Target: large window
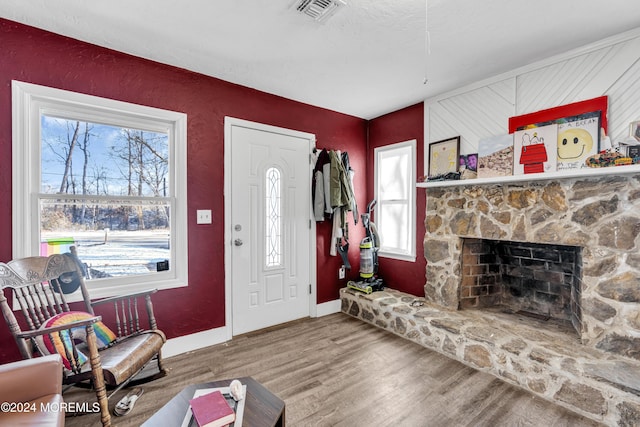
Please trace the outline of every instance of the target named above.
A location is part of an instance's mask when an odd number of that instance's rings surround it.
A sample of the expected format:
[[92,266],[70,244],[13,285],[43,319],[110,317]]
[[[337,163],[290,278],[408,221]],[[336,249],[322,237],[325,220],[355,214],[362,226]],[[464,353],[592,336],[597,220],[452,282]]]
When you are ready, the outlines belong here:
[[415,204],[416,184],[416,140],[411,140],[374,149],[375,187],[375,195],[377,202],[377,206],[375,210],[375,222],[381,239],[380,256],[404,260],[415,261],[416,208]]
[[13,81],[13,258],[67,252],[75,245],[80,260],[86,267],[87,280],[92,296],[101,297],[132,290],[183,286],[187,285],[186,180],[186,118],[184,114]]

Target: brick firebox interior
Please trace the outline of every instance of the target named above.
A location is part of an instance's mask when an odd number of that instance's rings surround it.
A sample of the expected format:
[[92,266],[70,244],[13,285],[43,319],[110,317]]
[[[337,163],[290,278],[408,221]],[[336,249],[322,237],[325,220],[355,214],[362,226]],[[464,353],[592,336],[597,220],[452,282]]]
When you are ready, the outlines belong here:
[[582,329],[580,300],[582,281],[581,247],[572,246],[540,244],[524,242],[501,241],[482,239],[463,239],[462,260],[462,279],[460,287],[460,309],[498,308],[508,312],[526,315],[564,325],[580,334]]

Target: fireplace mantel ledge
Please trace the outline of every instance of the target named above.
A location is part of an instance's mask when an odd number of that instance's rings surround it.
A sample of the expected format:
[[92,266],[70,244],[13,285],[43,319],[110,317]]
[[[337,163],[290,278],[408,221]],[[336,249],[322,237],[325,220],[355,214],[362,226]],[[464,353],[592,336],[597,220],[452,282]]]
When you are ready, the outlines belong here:
[[497,185],[522,182],[575,178],[620,175],[640,173],[640,165],[626,165],[624,166],[619,166],[599,168],[585,168],[574,171],[552,172],[521,175],[504,176],[463,180],[434,181],[426,182],[420,182],[415,185],[419,188],[432,188],[456,186],[461,186],[484,185],[493,184]]

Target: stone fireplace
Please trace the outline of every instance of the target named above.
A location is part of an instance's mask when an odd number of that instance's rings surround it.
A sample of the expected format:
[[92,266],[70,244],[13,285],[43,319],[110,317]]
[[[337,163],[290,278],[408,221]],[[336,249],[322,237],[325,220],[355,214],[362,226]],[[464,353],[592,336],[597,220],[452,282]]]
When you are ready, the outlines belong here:
[[[581,258],[576,275],[572,273],[573,289],[556,289],[542,298],[552,299],[553,294],[563,298],[561,304],[573,306],[568,317],[584,345],[640,360],[640,175],[499,184],[469,185],[427,188],[426,234],[424,240],[424,251],[427,262],[425,297],[428,302],[452,310],[483,304],[498,297],[490,295],[489,290],[500,291],[486,283],[483,291],[463,286],[470,271],[463,271],[463,247],[481,244],[477,238],[493,242],[528,242],[535,245],[546,244],[575,248]],[[552,266],[551,270],[537,267],[537,274],[548,279],[565,267]],[[484,266],[490,274],[496,274],[496,267]],[[516,276],[526,274],[515,269]]]
[[489,309],[494,308],[513,313],[553,322],[555,326],[565,327],[581,334],[582,328],[582,319],[580,302],[582,279],[581,247],[468,238],[464,238],[461,259],[462,277],[460,285],[460,309]]
[[473,184],[466,182],[448,186],[427,188],[426,234],[423,243],[427,265],[424,297],[391,289],[365,294],[345,287],[340,292],[343,312],[464,363],[607,425],[630,426],[640,424],[640,175],[597,178],[577,178],[509,184]]

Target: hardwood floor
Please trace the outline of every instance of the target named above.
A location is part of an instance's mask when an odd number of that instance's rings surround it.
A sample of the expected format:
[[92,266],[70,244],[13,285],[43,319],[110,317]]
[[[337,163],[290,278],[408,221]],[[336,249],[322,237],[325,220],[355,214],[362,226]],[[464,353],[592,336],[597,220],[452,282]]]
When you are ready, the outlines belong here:
[[[231,341],[167,359],[165,363],[170,372],[167,377],[143,385],[145,391],[132,412],[124,417],[112,417],[113,424],[119,426],[138,426],[188,384],[245,376],[252,376],[285,401],[287,425],[292,426],[531,426],[595,426],[599,424],[462,364],[416,344],[341,313],[314,319],[307,319],[237,337]],[[66,419],[67,427],[99,425],[99,416],[93,414]],[[109,401],[112,408],[127,391],[121,391]],[[74,391],[69,398],[80,395]]]

